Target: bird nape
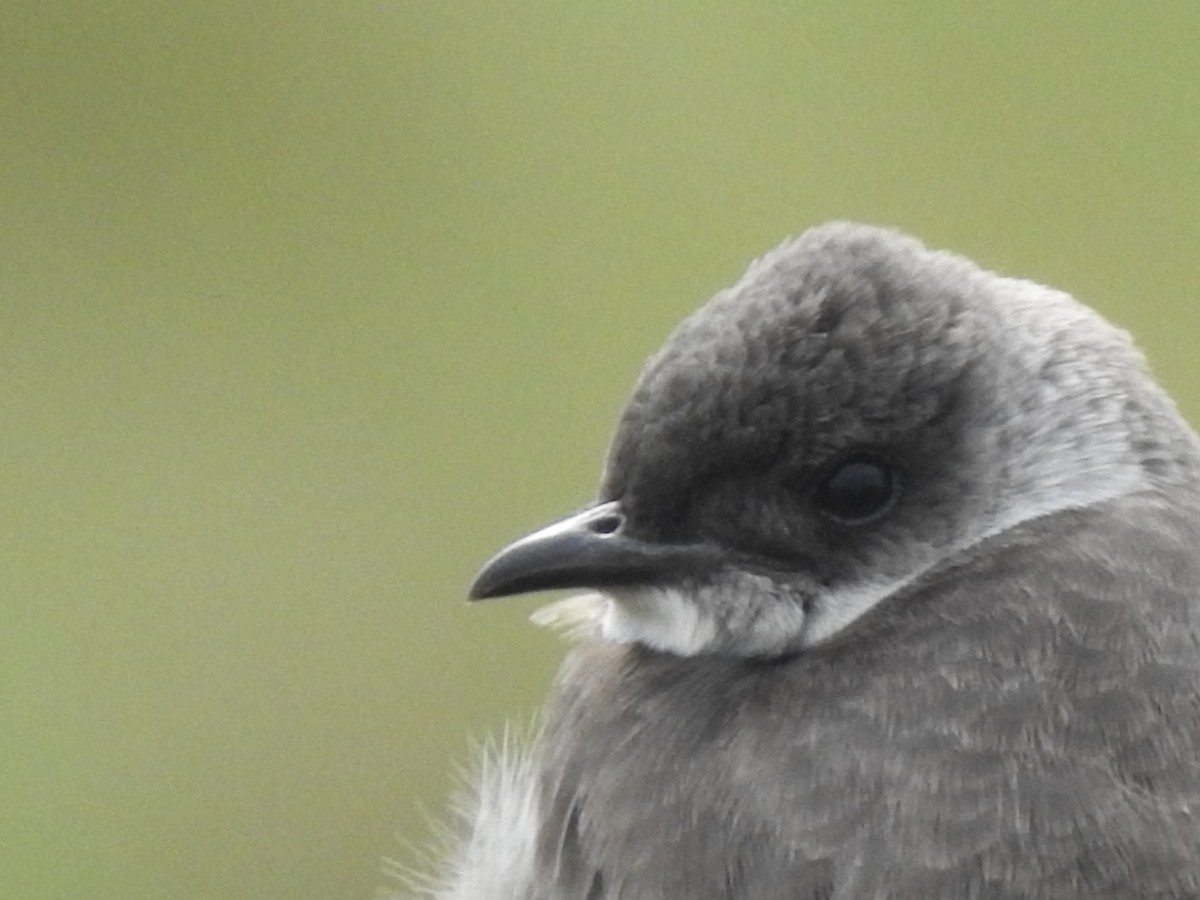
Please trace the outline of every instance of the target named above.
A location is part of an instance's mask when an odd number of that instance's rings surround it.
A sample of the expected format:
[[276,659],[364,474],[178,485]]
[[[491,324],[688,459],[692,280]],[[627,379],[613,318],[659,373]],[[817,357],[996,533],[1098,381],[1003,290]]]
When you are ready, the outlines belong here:
[[551,692],[535,739],[487,760],[463,831],[426,895],[449,900],[914,900],[1200,897],[1200,442],[1150,375],[1127,335],[1063,292],[995,274],[890,230],[839,223],[814,228],[772,250],[679,326],[645,366],[619,422],[594,504],[510,544],[485,565],[470,590],[474,600],[560,587],[585,590],[538,613],[577,637]]

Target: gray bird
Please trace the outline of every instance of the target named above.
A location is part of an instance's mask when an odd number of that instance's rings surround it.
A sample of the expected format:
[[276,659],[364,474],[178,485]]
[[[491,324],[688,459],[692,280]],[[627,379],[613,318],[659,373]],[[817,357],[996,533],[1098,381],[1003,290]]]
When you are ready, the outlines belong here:
[[589,589],[539,614],[577,634],[530,748],[502,752],[487,760],[468,828],[432,895],[450,900],[912,900],[1200,897],[1200,445],[1125,334],[1062,292],[989,272],[892,231],[838,222],[813,229],[769,252],[682,324],[646,365],[619,422],[595,503],[506,547],[482,568],[470,592],[477,599],[555,588]]

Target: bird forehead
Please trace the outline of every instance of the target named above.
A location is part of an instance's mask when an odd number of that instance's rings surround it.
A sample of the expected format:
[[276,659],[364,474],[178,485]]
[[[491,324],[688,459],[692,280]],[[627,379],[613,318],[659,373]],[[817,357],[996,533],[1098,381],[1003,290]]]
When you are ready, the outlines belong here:
[[[666,489],[681,476],[703,477],[705,468],[757,467],[774,459],[798,441],[836,444],[854,436],[912,427],[935,415],[976,355],[978,339],[975,312],[961,290],[967,283],[918,273],[907,241],[866,252],[858,246],[859,230],[853,230],[833,249],[813,238],[785,244],[751,266],[741,280],[685,319],[645,367],[622,416],[610,455],[606,480],[610,494],[618,494],[640,475],[645,487]],[[861,229],[873,240],[878,229]]]

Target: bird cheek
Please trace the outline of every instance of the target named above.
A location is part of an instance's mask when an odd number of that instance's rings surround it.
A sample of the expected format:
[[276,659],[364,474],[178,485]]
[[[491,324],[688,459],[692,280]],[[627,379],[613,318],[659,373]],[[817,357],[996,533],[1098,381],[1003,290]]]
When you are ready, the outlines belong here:
[[726,587],[726,629],[729,636],[731,651],[743,657],[773,657],[796,651],[803,645],[810,614],[815,607],[818,588],[807,574],[797,573],[768,575],[743,571],[737,573]]

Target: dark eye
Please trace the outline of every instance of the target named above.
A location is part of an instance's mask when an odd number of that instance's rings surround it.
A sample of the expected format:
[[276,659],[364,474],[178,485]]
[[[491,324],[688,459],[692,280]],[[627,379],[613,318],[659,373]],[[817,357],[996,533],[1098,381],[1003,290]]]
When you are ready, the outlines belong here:
[[873,519],[886,511],[895,497],[896,481],[892,468],[886,462],[870,457],[854,457],[840,463],[828,473],[818,489],[816,499],[822,511],[832,518],[845,524],[857,525]]

